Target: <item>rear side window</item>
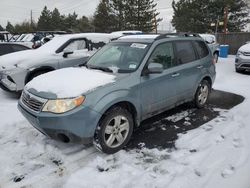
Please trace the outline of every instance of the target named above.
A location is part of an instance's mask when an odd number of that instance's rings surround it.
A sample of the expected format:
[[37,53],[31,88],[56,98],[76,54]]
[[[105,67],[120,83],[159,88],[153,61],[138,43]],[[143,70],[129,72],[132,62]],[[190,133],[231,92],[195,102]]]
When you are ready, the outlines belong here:
[[173,43],[169,42],[165,43],[163,43],[157,46],[151,55],[149,59],[149,62],[152,63],[157,63],[162,64],[164,69],[166,69],[174,66],[174,54]]
[[177,62],[179,64],[183,64],[191,62],[196,60],[196,55],[191,41],[178,41],[174,44],[176,44]]
[[9,45],[7,45],[3,44],[5,45],[0,45],[0,55],[2,55],[12,52],[12,50]]
[[18,45],[12,45],[13,52],[14,51],[20,51],[30,49],[24,46]]
[[203,58],[209,55],[209,51],[207,47],[203,41],[194,41],[194,45],[200,58]]

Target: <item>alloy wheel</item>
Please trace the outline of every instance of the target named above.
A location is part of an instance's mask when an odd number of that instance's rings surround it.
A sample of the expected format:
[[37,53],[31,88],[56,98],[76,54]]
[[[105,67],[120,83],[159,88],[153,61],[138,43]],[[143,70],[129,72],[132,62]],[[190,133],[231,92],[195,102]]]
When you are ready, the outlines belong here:
[[205,85],[205,84],[201,86],[200,89],[198,96],[198,101],[200,105],[204,105],[206,102],[208,98],[209,93],[209,89],[207,85]]
[[109,121],[107,126],[106,126],[104,131],[105,137],[104,135],[104,140],[107,146],[111,148],[115,148],[118,147],[123,144],[123,143],[126,139],[128,135],[129,131],[130,128],[128,119],[125,116],[119,115],[117,116],[116,116]]

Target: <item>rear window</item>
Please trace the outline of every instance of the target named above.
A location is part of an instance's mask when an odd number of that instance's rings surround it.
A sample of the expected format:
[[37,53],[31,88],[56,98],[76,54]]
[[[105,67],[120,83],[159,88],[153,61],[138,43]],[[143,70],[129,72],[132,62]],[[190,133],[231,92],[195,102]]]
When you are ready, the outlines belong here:
[[209,55],[209,51],[207,47],[203,41],[194,41],[194,45],[196,49],[199,56],[199,58],[203,58]]
[[29,49],[29,48],[24,46],[18,45],[12,45],[13,52],[14,51],[20,51]]
[[4,45],[0,45],[0,55],[2,55],[12,52],[12,50],[9,45],[8,45],[2,44]]
[[175,43],[176,45],[177,60],[178,64],[183,64],[191,62],[196,60],[196,55],[191,41],[178,41]]

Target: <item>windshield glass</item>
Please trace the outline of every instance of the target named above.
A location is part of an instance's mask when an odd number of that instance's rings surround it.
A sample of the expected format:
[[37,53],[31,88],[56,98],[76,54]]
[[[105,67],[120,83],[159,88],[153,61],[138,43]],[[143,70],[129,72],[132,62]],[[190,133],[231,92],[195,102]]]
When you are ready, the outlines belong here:
[[111,72],[117,72],[121,73],[132,72],[136,70],[139,66],[149,47],[149,44],[140,43],[122,42],[120,43],[110,43],[105,46],[101,49],[93,56],[90,59],[87,64],[88,69],[89,68],[98,68],[105,71],[105,70],[109,70]]

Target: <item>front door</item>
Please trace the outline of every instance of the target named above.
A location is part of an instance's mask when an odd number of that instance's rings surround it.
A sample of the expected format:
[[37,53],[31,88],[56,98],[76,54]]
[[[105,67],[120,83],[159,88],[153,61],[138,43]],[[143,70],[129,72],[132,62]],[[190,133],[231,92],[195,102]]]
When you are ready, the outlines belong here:
[[[78,66],[84,64],[90,55],[92,55],[93,52],[88,50],[86,46],[86,40],[84,39],[74,39],[63,49],[61,53],[57,54],[62,57],[60,58],[59,63],[60,68],[71,67]],[[68,55],[63,57],[63,54],[66,52],[71,52]]]
[[167,42],[158,45],[152,53],[148,60],[147,65],[151,63],[159,63],[163,65],[164,71],[159,74],[149,74],[141,77],[141,99],[142,119],[144,119],[160,112],[167,108],[168,108],[174,105],[176,101],[176,86],[179,78],[176,76],[174,60],[174,51],[172,42]]

